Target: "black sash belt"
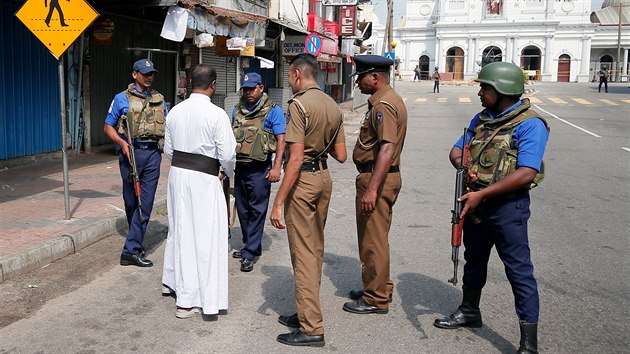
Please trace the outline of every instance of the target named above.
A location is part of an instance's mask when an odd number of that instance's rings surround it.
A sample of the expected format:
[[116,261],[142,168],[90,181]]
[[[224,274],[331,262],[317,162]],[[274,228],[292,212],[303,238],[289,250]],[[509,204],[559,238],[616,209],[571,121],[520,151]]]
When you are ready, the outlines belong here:
[[321,170],[325,170],[328,168],[327,165],[327,160],[323,159],[324,160],[314,160],[307,162],[303,163],[300,170],[303,171],[319,171],[320,169],[320,161],[321,163]]
[[[357,165],[356,167],[359,173],[371,173],[373,172],[374,164],[370,163],[365,164]],[[388,173],[395,173],[399,172],[399,166],[390,166]]]
[[216,176],[218,176],[219,172],[219,162],[217,159],[202,155],[198,154],[188,153],[180,151],[174,150],[171,165],[172,166],[192,170]]

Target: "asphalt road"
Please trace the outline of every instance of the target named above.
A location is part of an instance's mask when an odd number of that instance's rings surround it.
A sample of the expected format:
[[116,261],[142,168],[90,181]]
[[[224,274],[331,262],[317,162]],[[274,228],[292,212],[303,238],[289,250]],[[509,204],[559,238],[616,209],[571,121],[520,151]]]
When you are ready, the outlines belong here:
[[[450,211],[452,207],[454,172],[447,159],[450,148],[471,117],[481,109],[474,86],[442,86],[440,95],[431,93],[431,83],[396,82],[396,89],[405,97],[410,116],[402,167],[403,189],[394,211],[395,215],[390,236],[392,277],[396,289],[388,315],[352,315],[341,310],[349,290],[360,287],[360,271],[354,222],[354,165],[329,163],[335,182],[326,231],[325,261],[321,292],[325,325],[326,347],[317,349],[288,347],[276,342],[276,336],[288,330],[276,322],[277,315],[294,313],[292,272],[285,233],[267,224],[263,254],[252,273],[240,273],[238,261],[230,258],[230,302],[228,314],[213,322],[199,318],[176,320],[174,299],[160,296],[163,243],[148,252],[155,268],[119,267],[117,263],[124,236],[116,234],[44,268],[0,284],[0,353],[115,352],[148,352],[287,353],[299,350],[351,353],[369,352],[432,353],[510,353],[518,346],[519,334],[511,290],[495,251],[491,258],[487,285],[483,290],[481,308],[485,325],[479,329],[440,330],[432,326],[433,320],[454,310],[461,301],[461,287],[454,287],[445,281],[453,274],[450,258]],[[598,94],[595,84],[564,84],[542,83],[529,86],[535,106],[551,125],[551,137],[545,156],[547,171],[544,183],[531,192],[530,244],[541,298],[539,345],[541,352],[559,353],[630,352],[630,297],[629,254],[630,90],[627,84],[610,84],[609,94]],[[158,211],[151,224],[150,237],[165,238],[167,229],[164,211]],[[347,142],[352,149],[363,110],[346,118]],[[238,223],[233,231],[232,247],[240,248]]]

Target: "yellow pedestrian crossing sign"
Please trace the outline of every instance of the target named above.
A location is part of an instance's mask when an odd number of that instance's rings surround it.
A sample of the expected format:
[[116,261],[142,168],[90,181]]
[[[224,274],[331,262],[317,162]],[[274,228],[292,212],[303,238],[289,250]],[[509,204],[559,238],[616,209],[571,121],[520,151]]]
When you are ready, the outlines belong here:
[[27,0],[15,15],[50,51],[57,60],[83,32],[99,15],[85,0]]

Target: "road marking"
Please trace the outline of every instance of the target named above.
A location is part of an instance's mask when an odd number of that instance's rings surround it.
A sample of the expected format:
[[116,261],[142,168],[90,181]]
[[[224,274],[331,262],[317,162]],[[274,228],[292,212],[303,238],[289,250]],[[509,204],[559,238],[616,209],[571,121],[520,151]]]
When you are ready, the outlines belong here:
[[624,150],[630,152],[630,148],[624,147],[620,147]]
[[534,104],[538,103],[542,103],[543,102],[539,99],[535,97],[527,97],[530,101],[530,103]]
[[630,103],[630,100],[621,100],[626,103]]
[[438,103],[446,103],[448,100],[448,98],[446,97],[439,97],[437,100]]
[[461,103],[471,103],[471,102],[470,98],[466,97],[460,97],[458,99],[460,104]]
[[567,121],[543,109],[539,106],[538,105],[534,105],[537,109],[543,112],[544,112],[560,121],[573,127],[593,136],[599,138],[601,138],[601,136],[587,130]]
[[428,98],[417,98],[415,101],[415,103],[426,103],[427,99]]
[[574,101],[580,104],[587,105],[592,105],[592,103],[584,99],[580,98],[570,98]]
[[607,104],[616,106],[618,104],[610,100],[606,99],[599,99],[599,101],[600,101]]
[[548,97],[548,99],[557,104],[567,104],[567,102],[559,98],[553,97]]

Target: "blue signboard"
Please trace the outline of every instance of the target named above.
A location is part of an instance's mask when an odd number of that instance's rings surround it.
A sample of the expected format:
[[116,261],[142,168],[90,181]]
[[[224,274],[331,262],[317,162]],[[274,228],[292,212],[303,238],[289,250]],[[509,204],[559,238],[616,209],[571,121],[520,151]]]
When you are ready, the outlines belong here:
[[388,58],[394,62],[395,62],[395,52],[385,52],[384,56]]
[[315,33],[310,33],[306,38],[305,42],[305,46],[306,52],[312,55],[316,56],[321,52],[322,46],[322,39],[319,35]]

